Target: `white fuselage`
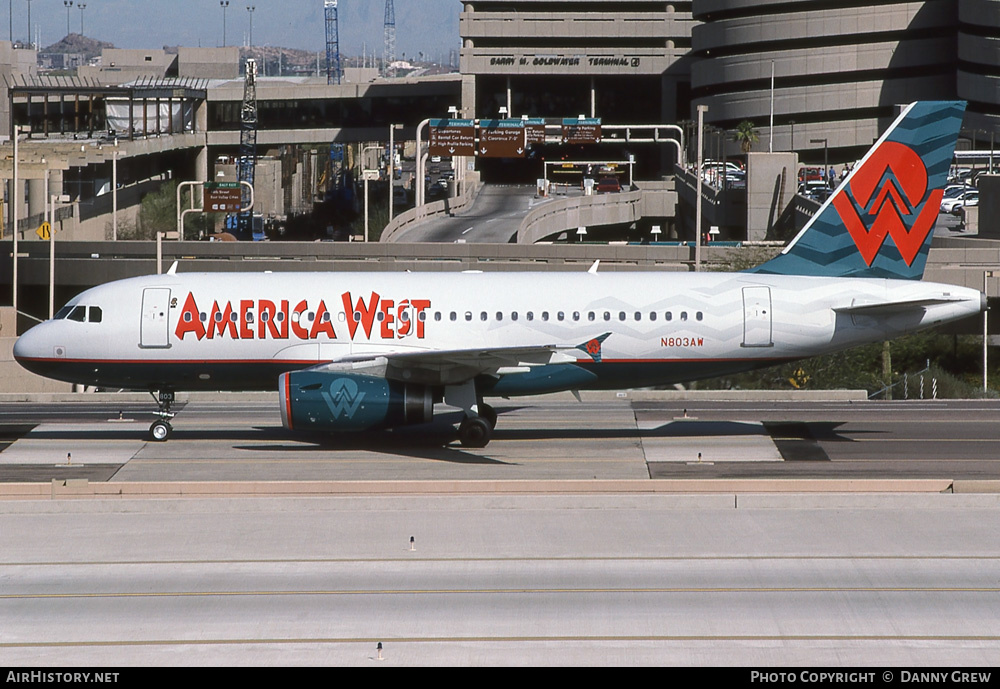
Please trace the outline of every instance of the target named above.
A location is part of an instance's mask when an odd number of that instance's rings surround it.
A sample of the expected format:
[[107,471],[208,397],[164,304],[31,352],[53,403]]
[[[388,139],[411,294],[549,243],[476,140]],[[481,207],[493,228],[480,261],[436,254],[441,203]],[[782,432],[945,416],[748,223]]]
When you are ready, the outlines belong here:
[[[100,308],[100,322],[62,317],[35,327],[18,341],[14,354],[25,367],[51,377],[89,385],[143,389],[273,389],[281,372],[364,355],[387,355],[416,351],[450,351],[551,345],[574,346],[609,332],[598,364],[580,350],[575,358],[599,376],[593,386],[609,388],[664,384],[812,356],[888,338],[981,312],[980,292],[950,285],[898,280],[782,276],[740,273],[580,273],[359,273],[173,274],[129,279],[89,289],[67,304]],[[912,304],[904,309],[846,313],[839,311],[862,304]]]

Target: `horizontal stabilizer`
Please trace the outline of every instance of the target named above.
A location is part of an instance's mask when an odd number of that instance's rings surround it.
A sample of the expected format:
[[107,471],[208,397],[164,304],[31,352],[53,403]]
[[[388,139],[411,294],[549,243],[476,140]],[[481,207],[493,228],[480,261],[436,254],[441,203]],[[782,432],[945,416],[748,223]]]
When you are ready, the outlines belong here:
[[860,304],[842,307],[836,307],[832,310],[838,313],[862,315],[868,315],[891,314],[910,309],[922,308],[935,305],[960,302],[965,300],[957,297],[939,297],[935,298],[929,298]]

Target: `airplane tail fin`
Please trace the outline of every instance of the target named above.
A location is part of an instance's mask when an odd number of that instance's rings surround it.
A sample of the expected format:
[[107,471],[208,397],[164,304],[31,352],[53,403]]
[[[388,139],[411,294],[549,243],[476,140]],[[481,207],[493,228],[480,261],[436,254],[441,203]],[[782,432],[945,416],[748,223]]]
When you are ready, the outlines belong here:
[[918,280],[922,277],[965,108],[964,101],[918,102],[909,105],[843,181],[791,243],[775,258],[749,271],[755,273],[852,277],[874,277]]

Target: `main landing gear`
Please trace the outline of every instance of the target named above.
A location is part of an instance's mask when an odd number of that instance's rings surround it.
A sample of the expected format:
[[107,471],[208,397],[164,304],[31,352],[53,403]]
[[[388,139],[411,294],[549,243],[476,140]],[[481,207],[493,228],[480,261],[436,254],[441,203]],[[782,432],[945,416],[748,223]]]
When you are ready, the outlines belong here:
[[151,425],[149,429],[149,439],[155,442],[164,442],[169,439],[172,432],[172,427],[168,421],[175,416],[170,410],[171,405],[175,400],[175,396],[173,391],[160,390],[158,396],[151,392],[158,405],[158,410],[156,413],[160,418]]
[[473,380],[458,386],[447,386],[445,390],[445,403],[462,409],[466,417],[459,426],[459,439],[462,446],[472,448],[485,448],[490,441],[497,422],[497,412],[489,405],[484,403],[477,394]]

